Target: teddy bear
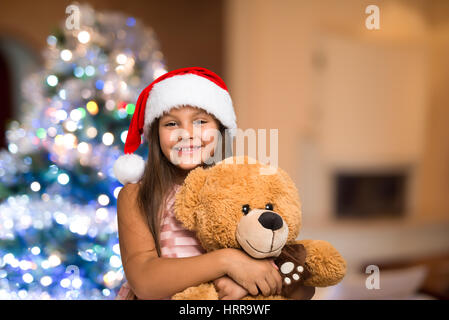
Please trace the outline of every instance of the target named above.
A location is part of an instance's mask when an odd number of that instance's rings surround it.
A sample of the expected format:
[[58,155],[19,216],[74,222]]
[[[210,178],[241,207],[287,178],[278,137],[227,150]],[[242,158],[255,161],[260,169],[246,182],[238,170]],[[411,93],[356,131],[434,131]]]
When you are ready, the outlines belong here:
[[[194,231],[204,249],[210,251],[225,248],[235,248],[243,250],[255,259],[273,258],[283,279],[283,286],[281,295],[266,297],[262,295],[254,296],[247,295],[244,300],[259,299],[311,299],[315,292],[315,287],[324,287],[337,284],[344,277],[346,270],[346,262],[340,254],[330,243],[320,240],[297,240],[302,225],[300,201],[298,191],[292,180],[284,170],[267,165],[245,155],[239,157],[231,156],[208,168],[198,167],[189,173],[176,196],[174,207],[176,217],[188,229]],[[171,297],[176,300],[218,300],[218,295],[212,282],[189,288]]]

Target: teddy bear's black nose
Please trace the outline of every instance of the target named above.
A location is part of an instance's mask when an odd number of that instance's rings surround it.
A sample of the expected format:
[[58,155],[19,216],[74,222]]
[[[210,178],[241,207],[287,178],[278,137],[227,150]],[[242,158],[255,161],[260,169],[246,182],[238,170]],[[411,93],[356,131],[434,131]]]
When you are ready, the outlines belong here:
[[262,225],[264,228],[273,230],[274,231],[281,228],[283,225],[283,221],[281,217],[277,214],[273,212],[269,211],[265,211],[267,212],[262,213],[258,219],[258,220]]

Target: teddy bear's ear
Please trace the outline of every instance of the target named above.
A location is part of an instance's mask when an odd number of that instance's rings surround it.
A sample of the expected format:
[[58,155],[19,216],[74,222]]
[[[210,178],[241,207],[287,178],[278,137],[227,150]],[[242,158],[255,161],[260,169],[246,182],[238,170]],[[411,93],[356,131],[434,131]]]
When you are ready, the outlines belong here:
[[176,195],[174,207],[176,218],[183,223],[184,227],[190,230],[196,230],[197,211],[200,207],[200,191],[204,184],[206,179],[208,169],[204,169],[201,167],[197,167],[187,175],[182,186]]

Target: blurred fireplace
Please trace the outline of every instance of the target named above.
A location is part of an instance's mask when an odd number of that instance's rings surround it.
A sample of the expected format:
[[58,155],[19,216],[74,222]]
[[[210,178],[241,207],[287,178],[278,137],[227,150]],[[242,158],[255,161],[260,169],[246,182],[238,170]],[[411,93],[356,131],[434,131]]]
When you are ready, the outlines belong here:
[[335,211],[338,218],[368,218],[391,217],[403,217],[407,209],[406,205],[407,183],[407,171],[400,171],[390,172],[337,172],[335,175]]

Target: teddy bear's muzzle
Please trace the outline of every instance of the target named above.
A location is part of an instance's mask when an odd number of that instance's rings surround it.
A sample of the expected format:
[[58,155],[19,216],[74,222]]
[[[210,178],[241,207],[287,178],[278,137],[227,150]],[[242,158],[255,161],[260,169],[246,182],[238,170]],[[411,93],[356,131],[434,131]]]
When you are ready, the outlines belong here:
[[260,258],[275,257],[279,255],[287,240],[288,234],[288,227],[287,225],[280,215],[275,212],[258,209],[254,209],[241,218],[238,224],[236,232],[236,238],[241,247],[251,256],[255,258]]

